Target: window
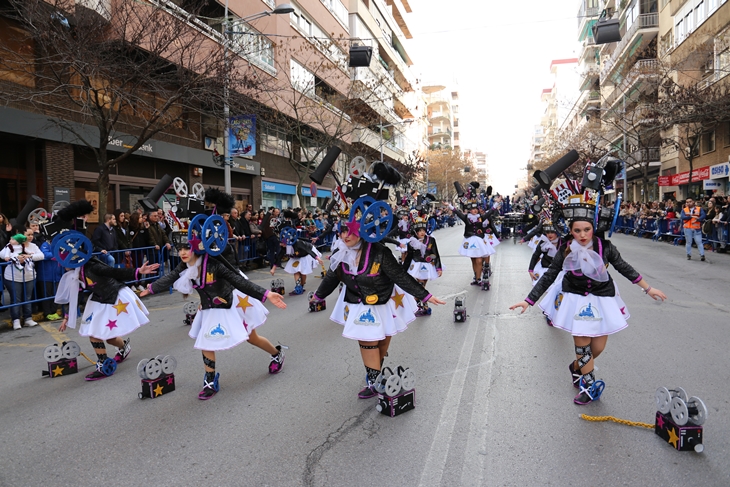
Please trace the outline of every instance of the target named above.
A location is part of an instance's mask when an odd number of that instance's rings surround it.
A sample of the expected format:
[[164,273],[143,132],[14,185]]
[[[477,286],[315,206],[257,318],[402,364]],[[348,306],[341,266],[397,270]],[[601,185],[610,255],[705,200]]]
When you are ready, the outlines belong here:
[[724,125],[725,130],[724,131],[724,145],[725,147],[730,146],[730,122],[726,122]]
[[313,73],[312,73],[302,65],[293,59],[291,59],[291,66],[290,73],[292,86],[296,89],[306,94],[314,94],[315,77]]
[[344,6],[340,0],[321,0],[323,4],[327,7],[340,22],[346,26],[347,26],[348,22],[348,9]]
[[263,151],[285,157],[289,157],[289,149],[287,143],[287,133],[282,129],[272,125],[264,123],[261,123],[259,128],[260,148]]
[[703,153],[706,153],[715,151],[715,130],[702,134],[702,147]]
[[270,67],[274,68],[274,50],[272,42],[264,35],[254,29],[241,20],[232,24],[231,29],[233,33],[231,36],[231,41],[232,49],[241,56],[250,59],[257,60]]

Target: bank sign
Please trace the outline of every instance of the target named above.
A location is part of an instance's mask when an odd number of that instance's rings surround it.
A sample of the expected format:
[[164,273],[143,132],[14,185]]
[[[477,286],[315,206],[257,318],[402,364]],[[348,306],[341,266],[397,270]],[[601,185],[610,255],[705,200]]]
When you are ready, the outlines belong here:
[[710,179],[728,178],[730,175],[730,163],[725,163],[715,165],[710,167]]

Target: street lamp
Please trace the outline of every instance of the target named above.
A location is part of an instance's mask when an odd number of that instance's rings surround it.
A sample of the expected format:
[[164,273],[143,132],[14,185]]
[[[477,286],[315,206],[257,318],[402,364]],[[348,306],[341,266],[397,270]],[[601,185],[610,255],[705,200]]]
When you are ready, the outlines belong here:
[[[229,152],[229,123],[230,111],[228,102],[229,98],[230,71],[228,64],[228,52],[230,41],[229,35],[234,33],[229,30],[230,24],[228,17],[229,11],[229,0],[226,0],[224,10],[224,22],[223,26],[224,44],[224,65],[225,69],[224,90],[224,116],[225,120],[224,143],[224,184],[225,192],[231,193],[231,164]],[[294,8],[289,4],[282,4],[269,11],[265,11],[235,20],[238,22],[248,22],[273,15],[284,14],[289,14],[294,12]]]

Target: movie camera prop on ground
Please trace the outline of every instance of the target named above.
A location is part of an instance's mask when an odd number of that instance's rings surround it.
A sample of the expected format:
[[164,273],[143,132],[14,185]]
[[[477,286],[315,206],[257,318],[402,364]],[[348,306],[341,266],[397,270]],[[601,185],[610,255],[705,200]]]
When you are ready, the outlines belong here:
[[707,408],[702,400],[696,396],[689,397],[683,388],[668,389],[660,386],[655,393],[655,398],[657,409],[655,420],[655,433],[674,447],[677,451],[694,451],[700,454],[704,449],[702,438],[703,430],[702,426],[706,421],[708,412]]
[[377,411],[387,416],[394,417],[415,408],[415,374],[411,369],[398,366],[395,374],[389,366],[384,368],[376,379],[374,387],[378,395],[378,404],[375,406]]
[[43,354],[47,364],[47,370],[42,370],[42,376],[52,378],[74,374],[78,372],[77,357],[81,354],[81,350],[78,344],[72,340],[68,342],[63,342],[60,346],[56,343],[45,348]]
[[138,364],[137,371],[141,379],[142,390],[138,395],[139,399],[154,398],[167,394],[175,390],[175,382],[174,371],[177,365],[176,359],[170,355],[159,355],[150,359],[142,359]]
[[[609,238],[615,230],[620,210],[622,195],[619,193],[612,209],[601,205],[601,198],[611,186],[616,176],[625,165],[624,161],[611,156],[610,152],[594,163],[589,162],[584,169],[581,184],[571,178],[564,172],[580,159],[579,155],[575,150],[571,150],[552,165],[543,171],[535,171],[533,177],[537,184],[533,191],[534,199],[527,212],[539,217],[539,221],[549,220],[553,222],[561,235],[566,235],[569,230],[566,222],[576,217],[585,216],[584,212],[588,211],[585,205],[590,202],[595,202],[595,210],[590,210],[594,215],[594,227],[599,234],[608,231]],[[560,175],[564,177],[564,181],[554,184]]]
[[308,308],[310,312],[317,312],[321,311],[326,310],[326,300],[317,298],[315,300],[315,293],[311,291],[308,295]]
[[453,310],[454,318],[454,322],[461,323],[465,322],[467,318],[466,297],[465,295],[455,297],[454,312]]
[[375,161],[368,168],[365,159],[361,156],[355,157],[350,164],[348,177],[344,184],[340,182],[337,176],[331,169],[341,151],[338,147],[330,147],[323,160],[314,172],[310,175],[310,179],[317,184],[321,184],[329,171],[337,185],[332,200],[326,209],[328,213],[336,207],[340,215],[349,215],[350,221],[358,221],[360,225],[360,236],[367,242],[377,242],[389,234],[393,224],[393,215],[391,207],[386,201],[389,197],[389,186],[397,186],[401,180],[401,175],[395,168],[381,161]]
[[184,324],[190,326],[191,326],[194,320],[199,308],[199,303],[192,301],[194,302],[187,302],[183,308],[185,315]]

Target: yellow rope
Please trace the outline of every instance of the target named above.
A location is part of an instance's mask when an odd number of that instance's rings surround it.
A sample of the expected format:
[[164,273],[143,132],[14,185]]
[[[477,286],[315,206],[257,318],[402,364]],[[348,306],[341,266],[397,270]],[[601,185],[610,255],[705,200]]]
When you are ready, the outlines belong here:
[[612,421],[617,423],[626,425],[630,426],[643,427],[649,429],[653,429],[656,427],[654,425],[647,423],[631,421],[617,418],[610,416],[589,416],[585,414],[581,414],[580,417],[585,420],[590,421],[598,422],[607,421]]

